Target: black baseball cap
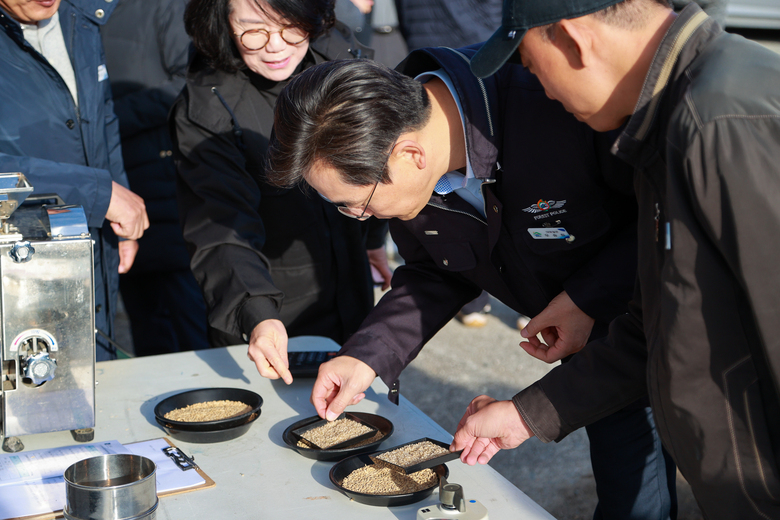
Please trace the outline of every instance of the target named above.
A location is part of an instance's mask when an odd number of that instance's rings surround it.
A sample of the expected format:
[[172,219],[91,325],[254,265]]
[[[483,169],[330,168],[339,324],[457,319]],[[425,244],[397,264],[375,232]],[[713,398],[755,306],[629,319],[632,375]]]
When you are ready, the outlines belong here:
[[502,25],[473,57],[471,61],[471,70],[478,77],[483,78],[494,74],[508,59],[515,52],[523,37],[530,28],[550,24],[565,19],[575,18],[596,12],[612,5],[619,3],[624,0],[504,0],[502,11]]

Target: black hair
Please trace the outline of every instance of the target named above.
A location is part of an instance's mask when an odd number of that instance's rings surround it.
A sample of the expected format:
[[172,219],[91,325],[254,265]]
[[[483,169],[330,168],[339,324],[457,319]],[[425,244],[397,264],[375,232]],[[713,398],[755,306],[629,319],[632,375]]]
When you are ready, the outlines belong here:
[[387,160],[397,139],[404,133],[422,128],[430,119],[431,107],[427,93],[421,83],[370,59],[330,61],[310,68],[295,77],[279,95],[275,109],[274,130],[269,148],[266,172],[268,182],[277,186],[293,186],[305,180],[317,163],[322,162],[337,170],[345,183],[360,186],[390,181],[387,170]]
[[[672,8],[670,0],[624,0],[615,4],[609,6],[592,14],[595,18],[608,25],[619,27],[625,29],[635,29],[644,27],[650,15],[653,8]],[[555,39],[556,22],[535,28],[539,33],[543,40],[550,41]]]
[[[246,67],[234,43],[229,18],[232,9],[231,0],[189,0],[184,16],[185,28],[198,52],[204,56],[211,67],[227,72],[234,72]],[[262,12],[269,15],[273,14],[308,33],[311,42],[329,30],[335,23],[334,5],[336,0],[252,0]]]

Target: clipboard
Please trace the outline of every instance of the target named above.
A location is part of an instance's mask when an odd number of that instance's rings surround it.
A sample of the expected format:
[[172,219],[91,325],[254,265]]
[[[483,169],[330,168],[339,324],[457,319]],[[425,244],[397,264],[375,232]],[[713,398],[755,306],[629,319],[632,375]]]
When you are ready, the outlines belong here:
[[[159,498],[186,493],[193,491],[215,487],[216,484],[200,467],[193,463],[191,469],[183,469],[179,466],[181,472],[193,471],[204,481],[197,484],[163,491],[158,490],[157,494]],[[169,446],[180,450],[166,437],[145,441],[130,443],[122,446],[129,452],[147,456],[143,451],[157,449],[162,445]],[[53,511],[13,517],[7,517],[7,520],[49,520],[57,518],[63,518],[63,512],[61,508]],[[165,465],[165,471],[171,474],[170,465],[175,465],[174,461],[166,455],[160,456],[154,455],[153,460],[168,461],[161,463]],[[62,482],[62,503],[64,507],[64,482]],[[161,465],[158,464],[158,471]],[[24,486],[24,483],[17,484]],[[192,463],[192,459],[187,459]]]
[[[194,486],[176,490],[167,491],[160,493],[158,491],[158,498],[186,493],[193,491],[215,487],[216,483],[197,465],[194,465],[192,469],[204,479],[204,483]],[[165,440],[170,447],[177,448],[167,436],[162,439]]]

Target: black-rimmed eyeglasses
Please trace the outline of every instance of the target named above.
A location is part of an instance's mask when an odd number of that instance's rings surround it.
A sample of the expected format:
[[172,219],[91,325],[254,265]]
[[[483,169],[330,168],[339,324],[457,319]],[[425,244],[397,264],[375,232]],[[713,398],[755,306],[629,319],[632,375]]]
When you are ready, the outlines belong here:
[[297,45],[308,39],[308,33],[299,27],[288,25],[277,31],[269,31],[265,29],[249,29],[240,34],[234,32],[234,35],[239,36],[239,41],[247,50],[254,51],[262,50],[268,43],[272,34],[279,33],[281,38],[289,45]]
[[375,191],[380,181],[377,181],[372,190],[359,216],[354,213],[358,210],[343,204],[339,204],[329,200],[328,198],[321,194],[320,195],[323,199],[335,205],[338,211],[345,216],[356,219],[360,221],[364,221],[370,218],[372,216],[365,214]]

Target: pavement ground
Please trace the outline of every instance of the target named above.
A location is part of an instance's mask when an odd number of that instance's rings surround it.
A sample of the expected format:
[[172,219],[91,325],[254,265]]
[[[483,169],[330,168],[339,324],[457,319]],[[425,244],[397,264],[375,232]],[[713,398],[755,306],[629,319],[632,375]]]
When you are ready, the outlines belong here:
[[[483,328],[470,328],[453,319],[423,348],[418,357],[405,369],[400,378],[400,393],[452,434],[470,401],[478,395],[485,394],[500,400],[508,399],[543,376],[557,364],[549,365],[530,356],[518,346],[523,339],[516,325],[519,314],[492,298],[487,323]],[[514,450],[502,450],[490,462],[491,466],[559,520],[591,520],[597,502],[596,489],[590,462],[589,445],[585,431],[581,428],[558,443],[545,444],[533,437]],[[687,483],[679,474],[677,483],[679,507],[678,520],[699,520],[703,518]],[[463,492],[468,498],[468,488]]]

